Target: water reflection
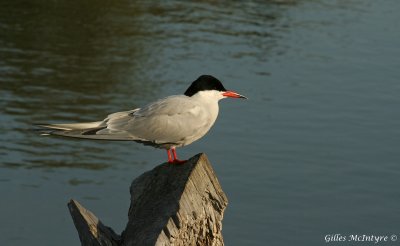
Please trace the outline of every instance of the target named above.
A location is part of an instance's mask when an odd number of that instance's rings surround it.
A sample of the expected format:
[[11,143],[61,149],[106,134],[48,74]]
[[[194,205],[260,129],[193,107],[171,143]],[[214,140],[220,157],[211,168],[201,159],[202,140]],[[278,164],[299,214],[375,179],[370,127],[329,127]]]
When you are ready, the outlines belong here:
[[[35,230],[25,230],[24,237],[19,240],[31,245],[41,245],[44,240],[35,239],[40,231],[49,231],[49,220],[61,218],[53,228],[70,228],[70,220],[56,215],[64,214],[64,202],[71,197],[96,202],[90,207],[97,206],[112,214],[106,224],[124,226],[128,202],[128,191],[123,191],[135,177],[163,159],[165,154],[133,143],[90,141],[39,136],[32,130],[32,123],[92,121],[103,119],[107,114],[140,106],[156,98],[175,93],[182,93],[193,79],[205,72],[232,82],[225,85],[246,93],[242,88],[248,88],[247,81],[235,77],[237,68],[245,68],[244,74],[258,74],[263,77],[269,76],[270,71],[262,64],[280,51],[275,50],[279,43],[280,33],[287,25],[281,17],[287,7],[266,1],[244,3],[240,2],[192,1],[188,2],[174,1],[155,3],[128,1],[86,1],[77,3],[69,1],[33,1],[17,0],[0,2],[0,33],[8,33],[0,36],[0,111],[0,132],[2,139],[0,143],[1,175],[11,178],[0,177],[0,193],[6,198],[0,206],[3,210],[13,207],[18,215],[3,216],[11,223],[1,230],[8,236],[4,240],[10,242],[19,237],[21,225],[33,226],[19,220],[33,215],[32,221],[40,221],[34,215],[50,214],[49,219],[35,225]],[[78,245],[78,238],[72,237],[73,232],[62,234],[50,231],[54,241],[61,241],[66,245]],[[33,210],[26,216],[18,206],[28,202]],[[39,198],[44,196],[47,202],[43,205]],[[194,149],[191,154],[204,150]]]
[[[106,224],[123,228],[129,203],[128,186],[132,179],[165,159],[165,153],[132,143],[82,141],[40,136],[30,130],[34,122],[71,122],[103,119],[108,113],[134,108],[159,97],[184,91],[189,83],[200,74],[207,73],[222,79],[227,88],[235,89],[252,98],[244,103],[221,101],[221,113],[216,125],[205,138],[181,150],[182,157],[203,151],[208,154],[230,199],[230,205],[224,220],[224,237],[227,245],[259,245],[267,238],[272,245],[321,245],[318,236],[327,231],[364,232],[376,230],[377,226],[386,234],[396,227],[399,219],[395,210],[398,204],[398,149],[400,136],[398,111],[399,99],[398,66],[399,62],[398,1],[388,1],[382,4],[372,0],[336,1],[321,0],[301,1],[171,1],[153,2],[90,0],[84,2],[7,0],[0,3],[0,192],[2,199],[0,210],[11,213],[0,213],[1,220],[9,222],[1,228],[5,241],[12,245],[18,239],[21,245],[43,245],[42,231],[48,231],[46,241],[63,242],[64,246],[80,244],[65,210],[65,201],[71,197],[94,202],[87,207],[99,209],[109,220]],[[59,233],[59,228],[71,228],[71,232]],[[51,215],[42,220],[43,214]]]
[[96,182],[92,180],[84,179],[80,179],[74,178],[69,180],[69,184],[73,186],[76,186],[84,184],[91,184],[100,185],[104,183],[102,182]]
[[[0,18],[0,31],[7,34],[0,38],[0,78],[2,85],[0,105],[2,109],[1,132],[4,140],[0,144],[3,167],[50,168],[61,167],[91,169],[102,169],[110,167],[110,163],[116,162],[118,158],[109,158],[104,152],[104,146],[90,142],[85,143],[55,139],[41,138],[28,131],[34,122],[67,122],[100,120],[112,112],[134,108],[158,96],[156,92],[171,91],[168,85],[175,84],[182,90],[200,71],[214,72],[206,66],[187,72],[194,75],[182,77],[179,67],[182,63],[193,64],[204,62],[212,65],[222,55],[238,60],[263,61],[267,59],[266,55],[277,42],[273,29],[279,28],[280,7],[272,3],[289,3],[285,1],[276,1],[261,3],[247,3],[191,2],[147,3],[103,1],[87,1],[77,4],[66,1],[19,1],[1,3]],[[129,151],[126,147],[117,154],[122,157]],[[216,46],[221,53],[217,56],[213,56]],[[203,48],[212,49],[201,55]],[[258,71],[259,74],[268,74],[268,71]],[[80,159],[81,153],[85,153],[85,159]]]

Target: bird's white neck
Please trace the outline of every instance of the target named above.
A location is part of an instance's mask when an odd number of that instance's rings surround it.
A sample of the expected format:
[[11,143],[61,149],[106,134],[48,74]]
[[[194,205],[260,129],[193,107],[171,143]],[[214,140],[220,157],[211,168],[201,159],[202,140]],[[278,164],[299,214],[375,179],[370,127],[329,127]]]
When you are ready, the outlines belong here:
[[193,99],[206,102],[217,102],[225,97],[222,94],[222,92],[214,90],[206,90],[204,91],[200,91],[196,93],[196,94],[192,96]]
[[218,101],[224,98],[224,96],[222,96],[222,92],[217,91],[213,90],[209,90],[205,91],[200,91],[191,97],[193,99],[199,102],[199,104],[206,108],[209,114],[209,119],[208,121],[211,127],[214,123],[218,115],[219,111]]

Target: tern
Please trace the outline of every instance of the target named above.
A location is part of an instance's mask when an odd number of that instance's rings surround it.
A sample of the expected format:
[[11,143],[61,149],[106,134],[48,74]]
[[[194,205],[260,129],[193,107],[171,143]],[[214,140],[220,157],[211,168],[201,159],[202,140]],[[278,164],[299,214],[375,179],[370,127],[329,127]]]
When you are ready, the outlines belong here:
[[176,148],[185,146],[190,144],[204,136],[210,129],[216,121],[219,110],[218,101],[224,98],[247,98],[239,93],[230,90],[226,90],[222,83],[216,78],[210,75],[202,75],[192,83],[183,95],[175,95],[160,99],[141,108],[110,114],[102,121],[79,123],[53,124],[38,124],[42,129],[42,135],[53,135],[85,139],[133,141],[152,146],[157,148],[166,149],[168,156],[168,163],[173,164],[180,164],[185,162],[185,160],[179,160],[176,152]]

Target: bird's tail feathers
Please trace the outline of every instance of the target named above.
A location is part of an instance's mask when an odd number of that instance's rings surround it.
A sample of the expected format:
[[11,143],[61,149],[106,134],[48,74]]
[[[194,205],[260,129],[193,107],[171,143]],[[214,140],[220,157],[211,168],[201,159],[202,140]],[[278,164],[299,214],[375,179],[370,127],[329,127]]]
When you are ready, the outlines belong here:
[[65,124],[35,124],[43,129],[37,129],[41,135],[53,135],[67,137],[87,139],[108,140],[120,140],[118,141],[127,140],[132,140],[136,138],[130,136],[124,131],[109,131],[103,123],[103,120],[98,122],[79,123]]
[[55,124],[34,124],[37,126],[44,128],[52,129],[57,130],[77,130],[94,128],[102,126],[103,122],[104,121],[96,121],[98,122],[93,122],[77,123],[73,123]]

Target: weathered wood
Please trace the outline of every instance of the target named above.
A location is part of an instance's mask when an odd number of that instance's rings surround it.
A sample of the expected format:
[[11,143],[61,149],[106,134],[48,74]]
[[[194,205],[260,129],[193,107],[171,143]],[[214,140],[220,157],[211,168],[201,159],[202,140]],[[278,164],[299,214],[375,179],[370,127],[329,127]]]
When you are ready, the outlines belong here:
[[[120,240],[111,229],[111,234],[103,229],[99,230],[95,222],[101,223],[93,214],[86,210],[85,216],[78,224],[71,211],[83,245],[114,245],[135,246],[172,245],[176,246],[191,245],[210,245],[215,246],[224,245],[221,231],[222,225],[223,213],[227,205],[227,199],[205,154],[198,154],[182,165],[173,165],[166,163],[160,165],[136,178],[131,184],[131,203],[128,215],[129,220]],[[95,235],[108,238],[108,242],[116,244],[94,244],[91,235]],[[90,213],[89,220],[86,215]],[[103,239],[102,243],[107,241]]]
[[80,240],[83,246],[116,246],[120,245],[120,236],[115,233],[110,227],[104,226],[102,222],[90,211],[86,209],[80,204],[76,200],[72,200],[68,203],[68,207],[76,228],[79,234]]
[[221,234],[223,213],[227,205],[227,199],[205,154],[198,154],[184,164],[180,165],[163,164],[143,174],[134,181],[131,186],[131,206],[129,212],[129,221],[122,237],[124,245],[203,245],[223,245],[222,232]]

